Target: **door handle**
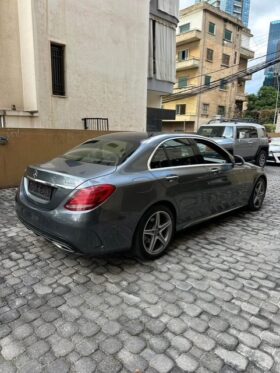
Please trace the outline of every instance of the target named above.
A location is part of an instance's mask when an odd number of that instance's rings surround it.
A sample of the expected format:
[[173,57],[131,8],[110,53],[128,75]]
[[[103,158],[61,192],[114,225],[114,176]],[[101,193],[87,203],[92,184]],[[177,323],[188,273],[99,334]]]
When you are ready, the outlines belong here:
[[172,182],[178,179],[178,176],[176,175],[170,175],[165,178],[165,179],[170,182]]
[[220,168],[211,168],[210,172],[211,171],[213,173],[219,172],[220,170]]
[[248,141],[248,144],[253,144],[253,141]]

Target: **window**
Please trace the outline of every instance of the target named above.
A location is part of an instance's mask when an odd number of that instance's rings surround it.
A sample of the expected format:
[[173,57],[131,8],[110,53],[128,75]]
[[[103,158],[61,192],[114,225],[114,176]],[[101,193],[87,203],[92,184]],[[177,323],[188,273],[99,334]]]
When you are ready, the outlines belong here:
[[216,33],[216,25],[214,23],[210,22],[209,21],[208,31],[210,34],[215,35]]
[[51,43],[51,59],[52,81],[52,91],[53,95],[57,95],[64,96],[65,94],[65,71],[64,64],[65,46],[53,43]]
[[176,105],[176,115],[185,115],[186,111],[186,104],[178,104],[180,105]]
[[232,42],[232,31],[225,29],[224,34],[224,40],[230,42]]
[[188,59],[189,57],[189,50],[187,49],[188,50],[183,50],[178,52],[178,61],[183,61]]
[[204,164],[222,164],[231,163],[231,161],[229,157],[223,152],[213,144],[206,142],[208,141],[200,140],[194,140],[197,144],[198,149],[199,153],[199,163]]
[[213,62],[213,58],[214,52],[212,49],[207,48],[207,58],[206,56],[207,61],[212,62]]
[[202,136],[212,138],[220,138],[218,137],[227,138],[233,138],[234,130],[234,128],[230,126],[223,126],[219,125],[215,126],[208,125],[206,126],[201,126],[198,131],[197,133]]
[[223,79],[220,81],[220,89],[223,90],[227,90],[228,85],[227,87],[227,81]]
[[211,76],[205,76],[205,84],[206,86],[210,86],[211,82]]
[[169,166],[169,161],[167,157],[166,153],[163,147],[164,146],[160,146],[154,155],[151,161],[150,166],[153,169],[160,168],[164,168]]
[[209,111],[209,104],[203,103],[202,106],[202,114],[204,115],[208,115]]
[[187,87],[188,83],[188,81],[187,77],[180,77],[178,80],[178,88],[183,88]]
[[139,142],[130,140],[128,141],[104,139],[98,140],[90,140],[83,144],[71,150],[63,155],[64,158],[69,160],[86,163],[103,165],[108,166],[115,166],[119,165],[129,158],[139,146]]
[[237,128],[237,138],[240,139],[258,138],[258,134],[256,129],[252,127],[241,127]]
[[188,141],[187,139],[173,139],[175,140],[170,140],[165,142],[164,144],[164,148],[168,157],[170,166],[173,167],[179,166],[190,165],[196,163],[195,157],[193,149],[191,145]]
[[152,159],[150,166],[152,169],[159,168],[168,167],[185,166],[189,165],[196,164],[196,159],[193,148],[189,141],[186,139],[173,139],[165,142],[156,152]]
[[225,116],[225,111],[226,113],[225,106],[218,106],[217,113],[218,115]]
[[180,34],[188,32],[190,29],[190,23],[186,23],[188,24],[184,24],[180,26],[179,25],[179,30]]
[[222,65],[227,66],[227,68],[230,64],[230,56],[226,54],[223,54],[222,57]]

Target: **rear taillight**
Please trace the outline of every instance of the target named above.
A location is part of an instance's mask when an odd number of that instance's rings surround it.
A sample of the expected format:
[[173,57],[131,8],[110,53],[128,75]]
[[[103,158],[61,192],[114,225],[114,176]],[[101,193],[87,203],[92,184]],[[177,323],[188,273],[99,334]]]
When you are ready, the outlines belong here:
[[67,202],[64,207],[69,210],[74,211],[86,211],[91,210],[95,208],[107,200],[112,194],[116,190],[115,186],[107,184],[95,186],[78,190]]

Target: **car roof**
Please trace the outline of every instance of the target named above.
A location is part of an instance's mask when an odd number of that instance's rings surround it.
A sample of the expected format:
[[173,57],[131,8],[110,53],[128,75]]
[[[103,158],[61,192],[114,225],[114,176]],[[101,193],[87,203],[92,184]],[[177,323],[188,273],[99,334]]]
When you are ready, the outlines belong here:
[[[106,139],[127,141],[140,142],[138,143],[145,142],[149,142],[155,140],[164,140],[169,138],[172,137],[172,138],[177,137],[185,137],[194,138],[200,137],[200,136],[194,133],[185,133],[179,132],[181,133],[173,132],[169,133],[159,132],[117,132],[99,136],[98,136],[98,139]],[[92,138],[94,139],[87,139],[86,143],[91,141],[92,140],[96,140],[97,138]]]
[[233,122],[212,122],[207,124],[207,123],[202,125],[201,127],[214,126],[220,126],[224,127],[231,126],[242,126],[247,127],[254,126],[259,128],[263,128],[265,127],[257,123],[239,122],[235,122],[231,121]]

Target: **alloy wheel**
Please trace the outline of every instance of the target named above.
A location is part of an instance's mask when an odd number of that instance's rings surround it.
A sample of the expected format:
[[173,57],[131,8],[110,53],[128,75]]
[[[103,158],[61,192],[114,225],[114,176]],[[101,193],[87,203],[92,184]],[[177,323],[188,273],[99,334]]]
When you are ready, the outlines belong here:
[[263,168],[265,166],[266,162],[266,154],[263,152],[262,152],[259,157],[259,166]]
[[169,243],[172,235],[173,227],[173,222],[171,216],[167,212],[163,211],[157,211],[150,216],[147,221],[144,228],[143,233],[143,245],[146,252],[151,255],[157,255],[165,250]]
[[253,203],[255,208],[259,209],[262,205],[265,195],[266,190],[265,183],[262,179],[258,181],[255,187],[254,192]]

